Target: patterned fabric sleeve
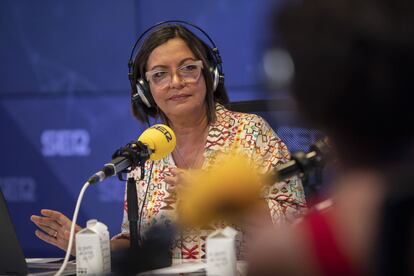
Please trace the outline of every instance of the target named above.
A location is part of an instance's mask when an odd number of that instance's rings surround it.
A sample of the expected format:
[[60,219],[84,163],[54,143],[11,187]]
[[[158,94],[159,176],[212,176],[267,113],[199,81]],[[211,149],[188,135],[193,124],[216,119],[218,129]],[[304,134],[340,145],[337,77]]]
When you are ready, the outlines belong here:
[[[303,215],[306,210],[306,204],[304,192],[301,180],[297,177],[292,177],[284,181],[273,184],[268,190],[266,198],[270,209],[272,219],[274,223],[286,222],[290,222]],[[290,159],[290,154],[285,144],[262,118],[258,117],[259,134],[256,141],[256,158],[262,165],[263,171],[264,173],[271,172],[279,164],[286,162]]]

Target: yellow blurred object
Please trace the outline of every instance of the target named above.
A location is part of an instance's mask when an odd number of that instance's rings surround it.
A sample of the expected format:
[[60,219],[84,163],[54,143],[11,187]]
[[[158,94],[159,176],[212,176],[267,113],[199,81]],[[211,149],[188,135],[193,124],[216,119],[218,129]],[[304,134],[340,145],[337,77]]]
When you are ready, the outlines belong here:
[[228,154],[223,154],[217,157],[216,161],[213,166],[206,170],[189,171],[185,176],[182,188],[177,191],[178,203],[177,207],[179,223],[186,226],[200,227],[205,226],[214,221],[221,220],[232,222],[245,212],[257,204],[261,200],[263,177],[259,173],[255,166],[247,156],[238,153],[235,149]]

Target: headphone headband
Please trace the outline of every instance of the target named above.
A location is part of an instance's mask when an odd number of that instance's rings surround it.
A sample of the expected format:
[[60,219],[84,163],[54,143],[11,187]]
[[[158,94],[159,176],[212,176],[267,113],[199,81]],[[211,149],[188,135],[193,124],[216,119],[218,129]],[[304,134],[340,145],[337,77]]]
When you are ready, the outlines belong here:
[[[148,28],[139,36],[134,45],[131,51],[129,62],[128,64],[133,63],[133,58],[135,50],[136,49],[138,44],[147,33],[161,25],[172,23],[183,24],[188,25],[202,32],[209,41],[213,47],[212,46],[212,50],[217,52],[218,56],[219,57],[218,49],[215,44],[214,42],[206,32],[201,28],[189,22],[181,20],[166,20],[168,21],[163,21],[156,24]],[[220,64],[221,62],[221,57],[220,59]]]

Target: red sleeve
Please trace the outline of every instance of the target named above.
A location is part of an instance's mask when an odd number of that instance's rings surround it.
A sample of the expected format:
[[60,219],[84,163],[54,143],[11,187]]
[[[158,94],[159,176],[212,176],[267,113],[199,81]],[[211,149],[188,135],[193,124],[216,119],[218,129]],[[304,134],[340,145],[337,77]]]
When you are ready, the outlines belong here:
[[337,241],[335,234],[329,221],[326,215],[318,211],[311,211],[305,218],[303,222],[304,225],[308,231],[311,239],[311,246],[320,269],[323,275],[334,276],[348,275],[346,276],[360,275],[352,264],[349,258],[340,247]]

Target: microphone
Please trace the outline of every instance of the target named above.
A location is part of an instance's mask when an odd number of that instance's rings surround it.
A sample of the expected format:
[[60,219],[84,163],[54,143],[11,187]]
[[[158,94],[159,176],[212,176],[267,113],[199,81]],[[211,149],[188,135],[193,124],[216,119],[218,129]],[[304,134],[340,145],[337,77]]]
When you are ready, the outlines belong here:
[[111,162],[104,165],[102,169],[89,178],[88,182],[92,184],[100,182],[109,177],[117,174],[132,166],[133,167],[144,164],[148,160],[160,160],[172,152],[176,145],[176,138],[174,132],[168,126],[161,124],[157,124],[145,130],[140,136],[137,141],[130,142],[125,146],[116,151]]
[[328,139],[326,137],[319,140],[310,146],[310,150],[307,152],[299,151],[294,153],[289,161],[276,167],[272,174],[273,174],[273,179],[276,179],[276,181],[281,181],[298,174],[301,178],[307,173],[313,169],[317,167],[323,166],[325,162],[328,157],[330,151]]

